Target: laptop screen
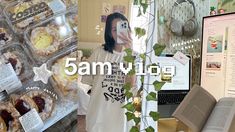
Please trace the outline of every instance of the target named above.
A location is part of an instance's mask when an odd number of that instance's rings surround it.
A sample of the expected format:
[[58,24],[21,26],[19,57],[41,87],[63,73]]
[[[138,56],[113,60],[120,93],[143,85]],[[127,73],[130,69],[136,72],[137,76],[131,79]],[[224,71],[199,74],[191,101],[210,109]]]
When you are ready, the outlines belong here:
[[189,60],[185,65],[181,63],[177,60],[173,58],[173,55],[168,55],[164,56],[160,56],[156,57],[156,60],[161,68],[165,66],[172,66],[175,68],[175,72],[173,77],[165,77],[164,73],[161,72],[160,76],[157,76],[157,80],[160,81],[164,81],[166,82],[164,86],[163,86],[161,90],[168,90],[166,91],[173,90],[189,90],[190,88],[190,81],[191,63],[189,58]]

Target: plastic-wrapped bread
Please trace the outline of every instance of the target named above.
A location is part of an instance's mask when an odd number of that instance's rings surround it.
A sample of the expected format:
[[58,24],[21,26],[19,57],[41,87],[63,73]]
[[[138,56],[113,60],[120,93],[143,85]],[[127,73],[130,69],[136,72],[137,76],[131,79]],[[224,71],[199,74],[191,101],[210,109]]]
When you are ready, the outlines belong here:
[[20,116],[19,112],[18,112],[10,102],[4,102],[6,103],[1,102],[0,105],[0,131],[3,132],[20,132],[21,127],[20,123],[18,119]]

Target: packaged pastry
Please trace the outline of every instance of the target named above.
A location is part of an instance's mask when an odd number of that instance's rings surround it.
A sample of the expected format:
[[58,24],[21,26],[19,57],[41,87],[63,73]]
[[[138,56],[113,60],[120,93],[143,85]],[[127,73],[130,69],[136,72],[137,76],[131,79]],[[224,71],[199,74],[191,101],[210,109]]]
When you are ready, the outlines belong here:
[[21,95],[11,95],[11,100],[13,104],[16,109],[20,114],[22,116],[28,112],[32,109],[34,108],[39,114],[39,115],[43,121],[44,120],[48,119],[51,115],[52,112],[54,108],[54,100],[51,96],[50,94],[45,91],[38,89],[33,89],[35,90],[31,90]]
[[13,33],[10,29],[10,28],[5,20],[0,20],[0,48],[3,44],[4,45],[8,43],[13,40],[14,33],[13,35]]
[[17,89],[14,88],[20,88],[22,84],[23,84],[31,78],[33,74],[32,71],[32,67],[34,64],[30,57],[27,54],[24,48],[20,45],[16,43],[12,43],[14,44],[10,44],[3,46],[1,50],[0,51],[0,87],[5,89],[8,93],[13,91]]
[[77,39],[77,34],[74,30],[74,28],[70,24],[72,20],[69,21],[68,17],[75,14],[77,12],[69,11],[67,12],[51,18],[44,22],[40,23],[25,31],[25,39],[35,59],[40,62],[43,62],[47,60],[59,52],[60,52],[60,50],[72,45]]
[[28,112],[32,109],[34,109],[32,108],[36,109],[37,112],[38,110],[38,109],[37,105],[32,98],[31,98],[27,95],[22,95],[22,96],[14,94],[14,96],[12,93],[11,97],[11,101],[13,105],[20,114],[22,116]]
[[30,40],[32,42],[32,46],[35,50],[36,48],[36,54],[43,55],[41,56],[45,56],[49,55],[58,50],[60,45],[59,40],[59,34],[57,30],[53,27],[47,26],[49,27],[36,27],[36,28],[32,30]]
[[13,29],[15,33],[22,34],[26,28],[30,27],[36,24],[57,14],[66,10],[66,7],[64,3],[60,0],[19,0],[6,5],[6,8],[4,8],[4,14],[7,19],[9,24]]
[[44,120],[48,119],[51,115],[52,112],[54,108],[54,99],[46,92],[42,90],[32,90],[26,93],[26,95],[30,97],[35,103],[37,107],[38,112],[42,120]]
[[[77,48],[75,47],[70,50],[69,50],[62,54],[57,56],[56,57],[49,60],[48,63],[48,64],[52,66],[50,68],[53,73],[51,80],[54,85],[54,88],[58,88],[59,90],[59,91],[63,94],[61,95],[65,97],[69,95],[72,96],[76,96],[77,94],[77,83],[80,78],[78,75],[79,74],[71,75],[67,75],[65,72],[65,63],[67,58],[81,58],[82,56],[82,52],[77,50]],[[73,69],[69,69],[67,70],[71,70]],[[77,61],[76,61],[77,63],[79,62]]]
[[20,132],[21,127],[20,123],[18,119],[20,116],[19,112],[18,112],[10,102],[0,102],[0,131],[3,132]]

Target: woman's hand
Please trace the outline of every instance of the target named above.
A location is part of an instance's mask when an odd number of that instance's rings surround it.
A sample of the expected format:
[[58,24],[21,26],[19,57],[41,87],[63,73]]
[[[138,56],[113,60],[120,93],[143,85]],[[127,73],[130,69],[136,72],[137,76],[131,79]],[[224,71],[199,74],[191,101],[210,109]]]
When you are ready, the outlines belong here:
[[121,32],[121,33],[122,34],[117,36],[122,40],[124,44],[123,44],[125,48],[131,48],[132,50],[132,40],[133,42],[131,35],[130,31],[129,30],[128,35],[127,37],[124,33]]

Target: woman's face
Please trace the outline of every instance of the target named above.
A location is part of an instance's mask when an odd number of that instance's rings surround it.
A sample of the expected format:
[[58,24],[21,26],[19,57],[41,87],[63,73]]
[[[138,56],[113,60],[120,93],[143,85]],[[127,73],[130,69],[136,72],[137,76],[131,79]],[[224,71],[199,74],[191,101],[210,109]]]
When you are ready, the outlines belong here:
[[117,29],[117,22],[122,20],[120,19],[114,19],[112,22],[112,27],[111,32],[112,36],[115,41],[116,43],[117,41],[117,31],[116,33]]

